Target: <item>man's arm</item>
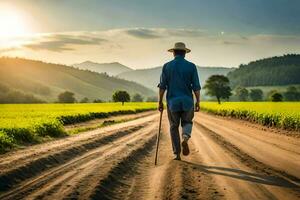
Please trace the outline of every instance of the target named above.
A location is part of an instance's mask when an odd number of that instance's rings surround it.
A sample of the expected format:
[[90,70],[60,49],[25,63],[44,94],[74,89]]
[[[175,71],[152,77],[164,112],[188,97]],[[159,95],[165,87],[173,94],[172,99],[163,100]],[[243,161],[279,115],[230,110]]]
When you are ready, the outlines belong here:
[[198,91],[194,91],[194,92],[196,99],[195,108],[195,112],[199,112],[200,110],[200,90],[196,90]]
[[164,108],[163,105],[163,99],[165,91],[164,89],[159,88],[159,103],[158,108],[160,112],[162,112]]
[[200,109],[200,92],[201,88],[199,78],[198,76],[198,72],[196,67],[194,64],[194,71],[192,81],[192,88],[194,92],[196,99],[195,108],[195,112],[198,112]]
[[162,112],[164,108],[163,107],[163,99],[165,91],[167,88],[167,78],[165,72],[165,66],[164,64],[160,78],[160,82],[158,86],[159,88],[159,96],[158,109],[161,113]]

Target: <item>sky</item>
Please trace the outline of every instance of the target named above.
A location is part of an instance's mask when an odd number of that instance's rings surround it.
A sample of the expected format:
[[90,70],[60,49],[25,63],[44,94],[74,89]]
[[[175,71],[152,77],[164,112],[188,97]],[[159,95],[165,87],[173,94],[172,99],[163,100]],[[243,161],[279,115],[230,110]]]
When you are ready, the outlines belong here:
[[160,66],[171,59],[173,55],[166,51],[173,46],[175,42],[184,42],[193,51],[185,57],[199,66],[216,66],[235,67],[248,62],[266,57],[277,56],[290,53],[300,53],[300,0],[190,0],[186,1],[172,0],[47,0],[0,0],[0,56],[14,56],[70,65],[88,60],[101,63],[114,62],[119,62],[132,68],[136,69]]

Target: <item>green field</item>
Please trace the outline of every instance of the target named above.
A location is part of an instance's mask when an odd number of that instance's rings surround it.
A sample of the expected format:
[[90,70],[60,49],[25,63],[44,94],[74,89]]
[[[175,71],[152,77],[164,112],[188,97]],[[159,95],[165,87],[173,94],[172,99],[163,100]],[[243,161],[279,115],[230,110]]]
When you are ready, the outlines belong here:
[[251,121],[259,123],[263,125],[282,128],[284,129],[300,131],[300,102],[267,102],[225,102],[220,105],[214,102],[203,102],[201,105],[201,109],[204,111],[215,114],[224,116],[228,116]]
[[[15,146],[30,143],[36,143],[41,141],[45,138],[59,137],[67,135],[63,126],[67,124],[72,124],[98,118],[105,118],[114,115],[122,114],[137,113],[142,111],[156,109],[157,103],[127,103],[123,106],[119,103],[101,103],[97,104],[4,104],[0,105],[0,151],[2,152]],[[226,102],[219,105],[214,102],[202,102],[201,107],[202,111],[224,116],[228,116],[247,120],[265,125],[298,131],[300,130],[300,102],[282,102],[278,103],[268,102]]]
[[114,115],[135,113],[148,110],[155,109],[156,107],[156,103],[127,103],[123,106],[119,103],[100,103],[98,104],[4,104],[0,105],[0,152],[12,147],[15,145],[26,143],[39,142],[41,138],[50,137],[56,137],[65,135],[66,133],[63,128],[63,125],[76,123],[98,118],[103,118]]

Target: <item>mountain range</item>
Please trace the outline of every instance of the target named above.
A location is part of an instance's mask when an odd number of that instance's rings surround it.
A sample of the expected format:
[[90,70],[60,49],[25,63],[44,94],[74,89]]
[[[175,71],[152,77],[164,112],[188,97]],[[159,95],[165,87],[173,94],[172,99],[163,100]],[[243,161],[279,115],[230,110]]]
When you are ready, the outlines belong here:
[[138,93],[146,97],[150,97],[156,95],[153,91],[137,83],[118,78],[119,77],[112,77],[106,74],[102,74],[86,70],[77,69],[73,67],[62,65],[48,63],[26,59],[16,58],[0,57],[0,88],[6,88],[5,91],[9,90],[21,92],[25,94],[32,95],[44,101],[51,102],[56,101],[59,93],[66,91],[70,91],[74,93],[77,100],[79,100],[85,97],[89,98],[90,100],[99,99],[107,101],[111,99],[113,92],[117,90],[127,90],[131,95]]
[[121,73],[132,71],[132,69],[128,67],[117,62],[107,63],[97,63],[89,61],[87,61],[77,64],[72,65],[76,68],[85,70],[89,70],[95,72],[101,73],[105,73],[111,76],[115,76]]
[[[105,73],[109,75],[118,77],[126,80],[133,81],[153,90],[156,90],[159,82],[160,76],[163,67],[157,67],[144,69],[140,69],[134,70],[128,67],[117,62],[111,63],[97,63],[89,61],[85,61],[85,62],[73,65],[73,66],[81,69],[85,69],[96,72],[101,73]],[[199,77],[202,86],[208,77],[214,74],[226,75],[233,70],[233,68],[217,67],[201,67],[197,66]]]
[[[159,82],[160,76],[162,69],[162,67],[154,67],[156,68],[145,69],[135,70],[124,72],[119,74],[118,77],[123,78],[123,79],[133,81],[138,83],[153,90],[157,90],[157,86]],[[204,84],[208,77],[215,74],[224,75],[226,75],[233,70],[233,68],[217,67],[201,67],[197,66],[198,73],[201,85],[204,86]]]
[[[59,93],[66,91],[70,91],[74,93],[77,100],[87,97],[91,100],[100,99],[107,101],[111,99],[113,92],[117,90],[127,90],[131,95],[138,93],[146,97],[151,97],[156,96],[157,87],[162,69],[162,67],[158,67],[134,70],[117,62],[109,63],[97,63],[88,61],[70,66],[47,63],[39,61],[18,58],[0,57],[0,104],[2,99],[11,98],[17,96],[28,99],[28,103],[36,98],[50,103],[56,101]],[[281,56],[263,59],[251,62],[245,65],[241,65],[237,68],[211,67],[203,67],[197,66],[201,84],[203,86],[208,77],[215,74],[224,75],[228,75],[233,89],[238,86],[250,87],[255,86],[260,86],[295,85],[300,84],[299,74],[300,72],[300,55],[294,54]]]

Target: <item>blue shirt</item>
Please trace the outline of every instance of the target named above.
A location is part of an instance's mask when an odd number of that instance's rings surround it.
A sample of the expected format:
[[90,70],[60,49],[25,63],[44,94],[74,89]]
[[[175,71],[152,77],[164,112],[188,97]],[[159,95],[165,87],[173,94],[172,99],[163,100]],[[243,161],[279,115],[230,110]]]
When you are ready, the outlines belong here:
[[196,66],[192,63],[186,60],[185,60],[183,56],[176,56],[173,60],[165,64],[163,67],[160,79],[159,89],[167,90],[167,99],[168,109],[174,112],[181,111],[188,111],[193,108],[194,104],[193,95],[192,91],[197,91],[201,89],[200,82],[199,84],[199,79]]

